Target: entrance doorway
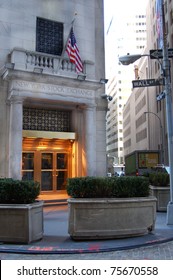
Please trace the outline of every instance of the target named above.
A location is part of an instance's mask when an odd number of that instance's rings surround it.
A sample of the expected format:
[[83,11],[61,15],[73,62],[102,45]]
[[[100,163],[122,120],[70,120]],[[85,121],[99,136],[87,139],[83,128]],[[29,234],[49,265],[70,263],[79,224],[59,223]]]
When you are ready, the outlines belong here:
[[67,154],[63,153],[51,153],[46,152],[42,153],[41,154],[41,175],[41,190],[44,191],[51,191],[64,190],[65,188],[67,176],[68,167],[67,162]]
[[28,138],[23,140],[22,166],[22,180],[33,180],[39,182],[41,187],[41,193],[61,193],[65,192],[66,186],[66,182],[67,178],[71,176],[71,168],[72,170],[71,161],[71,152],[72,146],[70,141],[66,140],[62,141],[58,140],[47,140],[45,139],[41,141],[37,139],[30,139]]
[[22,157],[22,179],[25,180],[34,180],[40,182],[42,192],[47,191],[53,192],[65,190],[66,184],[66,180],[68,176],[68,154],[66,153],[62,153],[42,151],[37,151],[33,152],[23,152]]

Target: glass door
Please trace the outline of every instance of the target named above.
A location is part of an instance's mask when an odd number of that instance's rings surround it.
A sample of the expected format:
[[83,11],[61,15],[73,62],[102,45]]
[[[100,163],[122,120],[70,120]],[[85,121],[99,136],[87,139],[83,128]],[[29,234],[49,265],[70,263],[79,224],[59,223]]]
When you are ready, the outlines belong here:
[[34,152],[23,152],[22,155],[22,179],[25,180],[34,180],[40,182],[42,192],[54,192],[61,191],[65,190],[66,186],[66,182],[68,175],[68,153],[59,153],[52,151],[36,151]]
[[44,191],[49,191],[53,190],[53,170],[54,172],[53,165],[53,153],[41,153],[41,190]]
[[68,160],[67,160],[68,158],[66,153],[58,153],[54,156],[56,156],[56,172],[55,170],[56,174],[56,190],[64,190],[66,186],[67,173],[68,169]]
[[22,180],[34,180],[34,152],[25,152],[23,153],[22,154]]
[[44,191],[58,191],[65,190],[68,168],[68,163],[67,159],[68,159],[67,153],[45,152],[47,153],[41,153],[41,190]]

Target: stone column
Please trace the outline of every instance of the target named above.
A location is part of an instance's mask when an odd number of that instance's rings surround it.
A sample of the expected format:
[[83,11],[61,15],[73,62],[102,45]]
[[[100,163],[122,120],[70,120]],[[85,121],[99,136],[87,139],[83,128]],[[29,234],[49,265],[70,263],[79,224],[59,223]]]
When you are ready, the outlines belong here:
[[96,176],[96,107],[94,106],[87,106],[85,110],[85,146],[86,164],[86,175],[89,176]]
[[9,136],[9,177],[15,179],[21,179],[21,173],[22,153],[22,133],[23,113],[23,101],[20,99],[15,99],[10,101],[10,115]]

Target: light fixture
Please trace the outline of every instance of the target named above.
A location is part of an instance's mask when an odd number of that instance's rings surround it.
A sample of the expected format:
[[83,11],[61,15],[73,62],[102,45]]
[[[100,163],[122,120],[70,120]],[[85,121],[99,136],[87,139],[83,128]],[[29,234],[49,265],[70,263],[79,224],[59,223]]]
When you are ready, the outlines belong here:
[[105,78],[101,78],[100,81],[101,84],[106,84],[108,81],[109,80]]
[[132,64],[142,57],[146,57],[145,56],[149,57],[151,55],[147,54],[141,54],[143,55],[139,54],[135,54],[133,55],[127,54],[127,55],[119,57],[119,62],[123,65],[128,65]]
[[33,72],[36,73],[41,74],[43,72],[43,68],[35,67],[34,66]]
[[8,76],[9,72],[9,69],[14,69],[15,63],[7,63],[3,65],[4,66],[0,68],[0,77],[1,75],[3,80],[4,79]]
[[14,69],[15,63],[6,63],[5,66],[5,68],[10,69]]
[[74,139],[69,139],[69,141],[72,145],[74,143]]
[[8,75],[9,73],[8,69],[5,69],[5,70],[2,75],[2,79],[4,80]]
[[108,101],[112,101],[113,97],[109,95],[103,94],[101,95],[102,99],[107,99]]
[[83,81],[86,79],[86,75],[82,74],[79,74],[77,77],[78,80]]

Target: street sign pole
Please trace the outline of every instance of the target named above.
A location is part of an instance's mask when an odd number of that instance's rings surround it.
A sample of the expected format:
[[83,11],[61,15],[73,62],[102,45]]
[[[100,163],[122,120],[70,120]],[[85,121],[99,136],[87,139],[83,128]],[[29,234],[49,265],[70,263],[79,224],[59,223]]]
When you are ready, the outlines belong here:
[[164,40],[163,41],[163,69],[165,84],[165,89],[166,109],[167,126],[168,140],[168,154],[169,158],[170,174],[170,200],[167,207],[167,224],[172,225],[173,225],[173,127],[172,102],[171,91],[170,70],[170,62],[168,56],[167,40],[166,31],[165,21],[164,10],[164,4],[162,3],[161,12],[162,10],[162,13],[163,35]]

